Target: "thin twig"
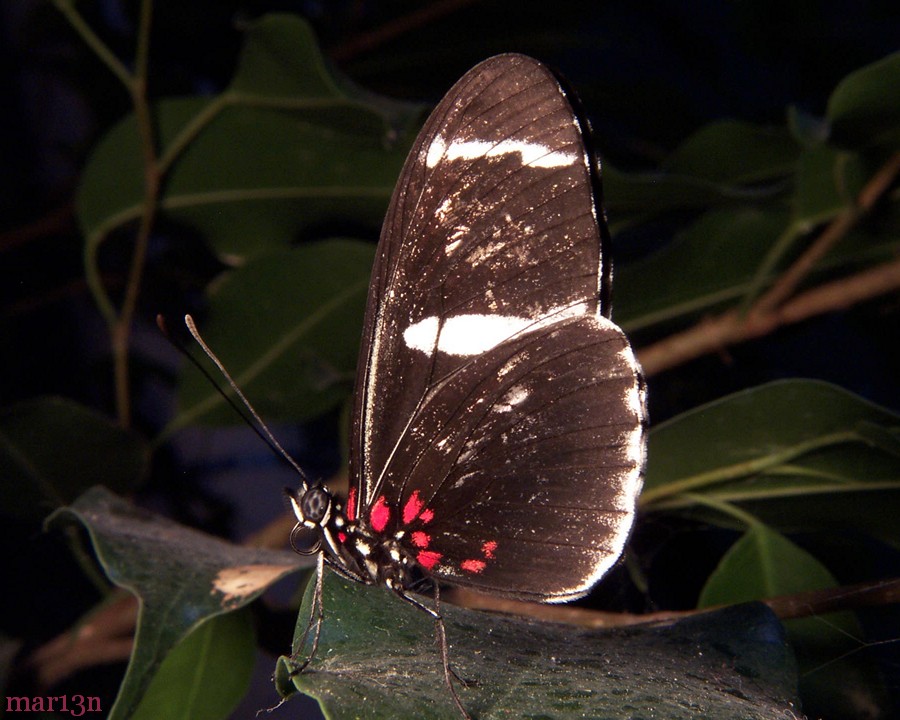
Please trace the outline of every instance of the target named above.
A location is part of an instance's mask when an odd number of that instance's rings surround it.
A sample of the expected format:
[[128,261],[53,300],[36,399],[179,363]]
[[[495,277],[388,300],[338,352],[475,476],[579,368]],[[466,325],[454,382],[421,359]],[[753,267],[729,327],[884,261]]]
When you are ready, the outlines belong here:
[[694,327],[639,350],[637,355],[645,374],[650,376],[710,353],[719,351],[727,346],[764,336],[783,326],[799,322],[815,316],[847,308],[859,303],[900,289],[900,260],[881,265],[837,281],[825,284],[801,294],[774,311],[761,314],[754,311],[743,317],[736,309],[717,317],[702,321]]
[[[682,611],[667,611],[639,614],[597,611],[578,607],[527,602],[478,593],[467,589],[454,588],[443,595],[445,600],[470,608],[530,617],[545,621],[560,622],[588,627],[612,627],[656,623],[671,623],[680,618],[710,612],[724,606]],[[839,611],[854,610],[863,607],[879,607],[896,604],[900,599],[900,579],[888,579],[854,585],[777,596],[760,600],[781,620],[812,617]]]
[[119,80],[127,88],[131,82],[131,76],[128,70],[108,47],[93,31],[74,6],[73,0],[52,0],[54,5],[67,20],[72,27],[85,43]]
[[900,261],[893,261],[817,287],[789,299],[800,283],[825,253],[853,227],[875,204],[891,186],[900,171],[900,153],[892,156],[863,188],[854,206],[836,217],[823,231],[812,245],[746,313],[736,310],[728,311],[716,317],[704,319],[694,326],[638,351],[638,356],[646,376],[656,374],[707,354],[720,351],[727,346],[764,336],[783,326],[826,313],[847,308],[853,305],[900,289]]
[[147,95],[149,42],[153,4],[152,0],[142,0],[136,53],[135,72],[130,88],[144,161],[145,185],[143,208],[132,255],[122,306],[112,330],[112,348],[114,361],[116,406],[119,423],[126,428],[130,425],[131,411],[129,365],[129,347],[133,321],[143,275],[149,239],[156,217],[161,182],[157,154],[155,132],[149,100]]
[[125,427],[130,425],[131,408],[128,359],[132,326],[141,284],[150,236],[157,212],[162,177],[157,155],[155,128],[147,92],[150,32],[153,12],[153,0],[142,0],[135,56],[135,70],[133,74],[98,37],[79,14],[70,0],[53,0],[55,5],[86,44],[120,81],[128,92],[133,106],[144,160],[145,188],[141,214],[122,304],[117,313],[100,279],[96,250],[102,239],[87,238],[85,248],[86,280],[110,329],[113,360],[116,410],[119,423]]
[[362,33],[335,48],[329,53],[332,59],[337,62],[346,62],[361,54],[375,49],[403,35],[419,28],[475,2],[477,0],[437,0],[421,7],[407,14],[391,20],[370,32]]
[[814,242],[754,305],[754,310],[761,313],[768,312],[784,302],[787,298],[791,296],[802,281],[837,242],[845,236],[858,220],[871,210],[875,203],[889,188],[900,171],[900,153],[895,153],[869,181],[860,193],[855,204],[846,208],[837,215]]

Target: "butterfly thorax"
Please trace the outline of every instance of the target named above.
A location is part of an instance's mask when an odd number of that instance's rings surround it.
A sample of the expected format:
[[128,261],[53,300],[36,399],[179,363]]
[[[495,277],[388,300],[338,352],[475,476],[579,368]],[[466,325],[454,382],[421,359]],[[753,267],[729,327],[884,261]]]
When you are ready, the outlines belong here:
[[326,563],[342,576],[367,585],[384,585],[394,590],[413,588],[423,579],[422,569],[414,553],[403,545],[405,530],[392,531],[385,527],[374,529],[368,520],[356,520],[352,500],[346,513],[341,502],[320,484],[300,492],[286,490],[298,521],[291,535],[293,548],[302,554],[312,554],[324,550]]

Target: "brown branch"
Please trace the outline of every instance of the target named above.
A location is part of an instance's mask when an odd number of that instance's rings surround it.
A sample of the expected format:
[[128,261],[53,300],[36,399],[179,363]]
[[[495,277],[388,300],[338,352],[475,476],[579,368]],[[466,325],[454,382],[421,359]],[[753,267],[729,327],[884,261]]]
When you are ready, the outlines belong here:
[[75,218],[74,205],[70,200],[50,210],[42,217],[32,221],[25,225],[8,230],[0,233],[0,254],[11,251],[18,247],[48,238],[76,232],[77,228]]
[[781,276],[767,292],[763,294],[755,304],[754,309],[760,312],[770,311],[790,297],[802,281],[837,242],[844,237],[860,218],[870,211],[877,201],[890,187],[900,170],[900,153],[895,153],[869,181],[861,191],[855,204],[846,208],[834,218],[816,240]]
[[401,16],[385,23],[379,27],[371,31],[357,35],[331,50],[329,54],[332,59],[337,62],[346,62],[361,54],[375,49],[401,36],[475,2],[477,0],[438,0],[421,7],[406,15]]
[[[724,607],[720,606],[684,611],[669,611],[641,614],[596,611],[585,608],[518,601],[454,587],[445,594],[450,602],[470,608],[530,617],[549,622],[558,622],[596,628],[624,626],[651,623],[669,623],[686,616],[697,615]],[[835,612],[891,605],[900,602],[900,578],[779,596],[760,600],[770,608],[779,619],[784,620],[819,616]]]
[[637,355],[645,374],[649,376],[669,369],[709,353],[720,351],[727,346],[764,336],[783,326],[799,322],[821,314],[847,308],[859,303],[900,289],[900,259],[818,287],[797,296],[779,308],[761,313],[753,309],[745,316],[735,309],[720,316],[702,321],[697,325],[638,351]]
[[889,579],[868,583],[862,583],[844,587],[830,588],[774,597],[764,601],[781,620],[812,617],[839,611],[855,610],[862,607],[876,607],[897,604],[900,600],[900,579]]
[[894,261],[812,289],[789,299],[800,283],[827,252],[869,211],[891,186],[900,171],[900,153],[892,156],[863,188],[854,206],[846,209],[832,220],[815,241],[745,314],[737,310],[728,311],[716,317],[704,319],[694,326],[638,351],[638,356],[646,376],[656,374],[707,354],[720,351],[728,346],[764,336],[783,326],[825,313],[848,308],[857,303],[900,289],[900,261]]
[[126,661],[130,656],[133,644],[133,635],[137,620],[138,604],[136,597],[124,591],[119,591],[112,601],[100,607],[79,624],[36,649],[28,659],[28,664],[34,671],[40,688],[45,689],[55,685],[76,672],[98,665]]

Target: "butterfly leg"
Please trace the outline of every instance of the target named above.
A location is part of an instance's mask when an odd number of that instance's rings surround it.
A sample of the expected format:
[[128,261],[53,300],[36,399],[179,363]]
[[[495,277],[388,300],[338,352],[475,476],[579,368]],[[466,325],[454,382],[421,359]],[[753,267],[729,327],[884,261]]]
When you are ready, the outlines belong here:
[[324,553],[319,553],[317,561],[314,591],[313,604],[304,634],[296,647],[296,651],[291,656],[292,664],[306,645],[311,630],[314,624],[315,629],[311,650],[304,661],[296,663],[290,674],[292,677],[303,672],[316,655],[318,646],[321,628],[324,617],[322,596],[324,572]]
[[472,720],[471,716],[464,707],[457,693],[453,680],[455,679],[465,687],[467,683],[453,671],[450,665],[449,650],[443,618],[440,612],[440,598],[439,585],[434,583],[434,594],[435,608],[431,608],[410,595],[406,591],[401,585],[388,580],[386,584],[399,597],[408,603],[431,616],[435,621],[435,627],[440,649],[445,681],[455,705],[465,720]]

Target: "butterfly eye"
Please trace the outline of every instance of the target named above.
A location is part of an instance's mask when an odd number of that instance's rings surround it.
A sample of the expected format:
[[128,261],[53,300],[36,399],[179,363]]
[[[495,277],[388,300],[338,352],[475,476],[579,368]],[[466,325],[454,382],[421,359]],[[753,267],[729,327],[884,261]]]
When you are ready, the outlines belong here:
[[300,508],[304,521],[317,524],[321,524],[323,520],[329,513],[332,499],[330,494],[324,489],[320,487],[313,487],[304,494],[300,502]]

